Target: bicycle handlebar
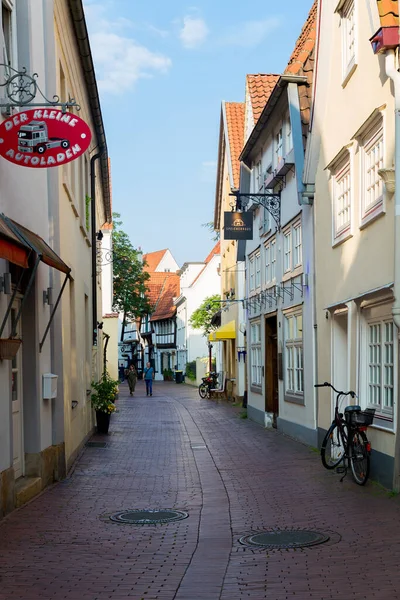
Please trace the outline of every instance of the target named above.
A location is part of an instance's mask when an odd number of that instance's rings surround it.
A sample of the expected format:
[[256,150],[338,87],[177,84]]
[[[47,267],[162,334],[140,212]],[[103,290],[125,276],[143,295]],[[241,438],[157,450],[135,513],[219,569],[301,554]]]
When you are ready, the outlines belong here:
[[324,384],[316,384],[313,386],[317,388],[322,387],[329,387],[335,391],[338,395],[342,395],[345,396],[349,395],[353,398],[357,396],[356,395],[354,391],[352,391],[346,392],[337,390],[333,385],[327,382],[322,383]]

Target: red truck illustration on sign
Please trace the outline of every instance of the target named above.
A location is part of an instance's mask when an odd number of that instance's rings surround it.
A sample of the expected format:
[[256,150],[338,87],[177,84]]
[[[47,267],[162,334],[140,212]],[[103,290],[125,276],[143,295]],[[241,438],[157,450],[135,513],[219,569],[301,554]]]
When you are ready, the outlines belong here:
[[46,168],[65,164],[79,157],[88,149],[91,139],[91,132],[89,126],[80,118],[70,113],[64,113],[60,110],[36,109],[18,113],[4,121],[0,126],[0,155],[15,164],[36,168]]

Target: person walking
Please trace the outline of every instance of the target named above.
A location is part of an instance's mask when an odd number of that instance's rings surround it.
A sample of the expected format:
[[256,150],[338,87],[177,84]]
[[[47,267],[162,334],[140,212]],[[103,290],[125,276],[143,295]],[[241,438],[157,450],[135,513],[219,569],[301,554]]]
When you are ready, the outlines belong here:
[[144,377],[146,385],[146,396],[152,396],[152,384],[154,376],[154,370],[150,362],[146,362],[146,367],[144,373]]
[[128,386],[129,384],[130,395],[132,396],[135,389],[136,384],[137,380],[137,372],[134,365],[132,363],[129,368],[127,376]]

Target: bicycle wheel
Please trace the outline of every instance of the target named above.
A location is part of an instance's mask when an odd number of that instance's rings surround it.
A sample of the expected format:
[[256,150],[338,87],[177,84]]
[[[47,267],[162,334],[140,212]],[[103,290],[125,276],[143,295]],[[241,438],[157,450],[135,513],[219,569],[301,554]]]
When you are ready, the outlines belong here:
[[369,446],[368,440],[364,432],[356,430],[357,431],[352,432],[352,435],[349,447],[349,459],[354,480],[359,485],[364,485],[369,477],[370,467],[370,454],[368,450]]
[[208,386],[204,383],[201,383],[198,389],[200,397],[204,399],[205,398],[207,397],[208,390]]
[[343,422],[343,429],[338,427],[337,423],[332,423],[332,424],[325,436],[321,448],[321,458],[323,466],[328,469],[333,469],[340,464],[344,457],[347,440],[347,433],[345,430],[346,425]]

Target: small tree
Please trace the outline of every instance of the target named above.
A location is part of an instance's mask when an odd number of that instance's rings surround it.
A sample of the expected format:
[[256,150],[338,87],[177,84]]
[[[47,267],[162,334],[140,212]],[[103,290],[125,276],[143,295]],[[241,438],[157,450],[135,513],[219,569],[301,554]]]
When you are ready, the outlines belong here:
[[220,296],[217,294],[206,298],[201,304],[193,313],[189,321],[191,326],[195,329],[203,329],[203,336],[208,336],[210,332],[216,329],[216,326],[211,322],[214,315],[219,309],[221,305]]
[[113,252],[113,310],[123,313],[123,323],[121,339],[123,339],[125,324],[127,319],[140,319],[146,314],[151,313],[151,306],[148,297],[146,283],[150,276],[144,269],[144,265],[141,259],[141,255],[132,245],[128,236],[124,231],[120,229],[122,222],[118,213],[113,213],[113,230],[112,234]]

